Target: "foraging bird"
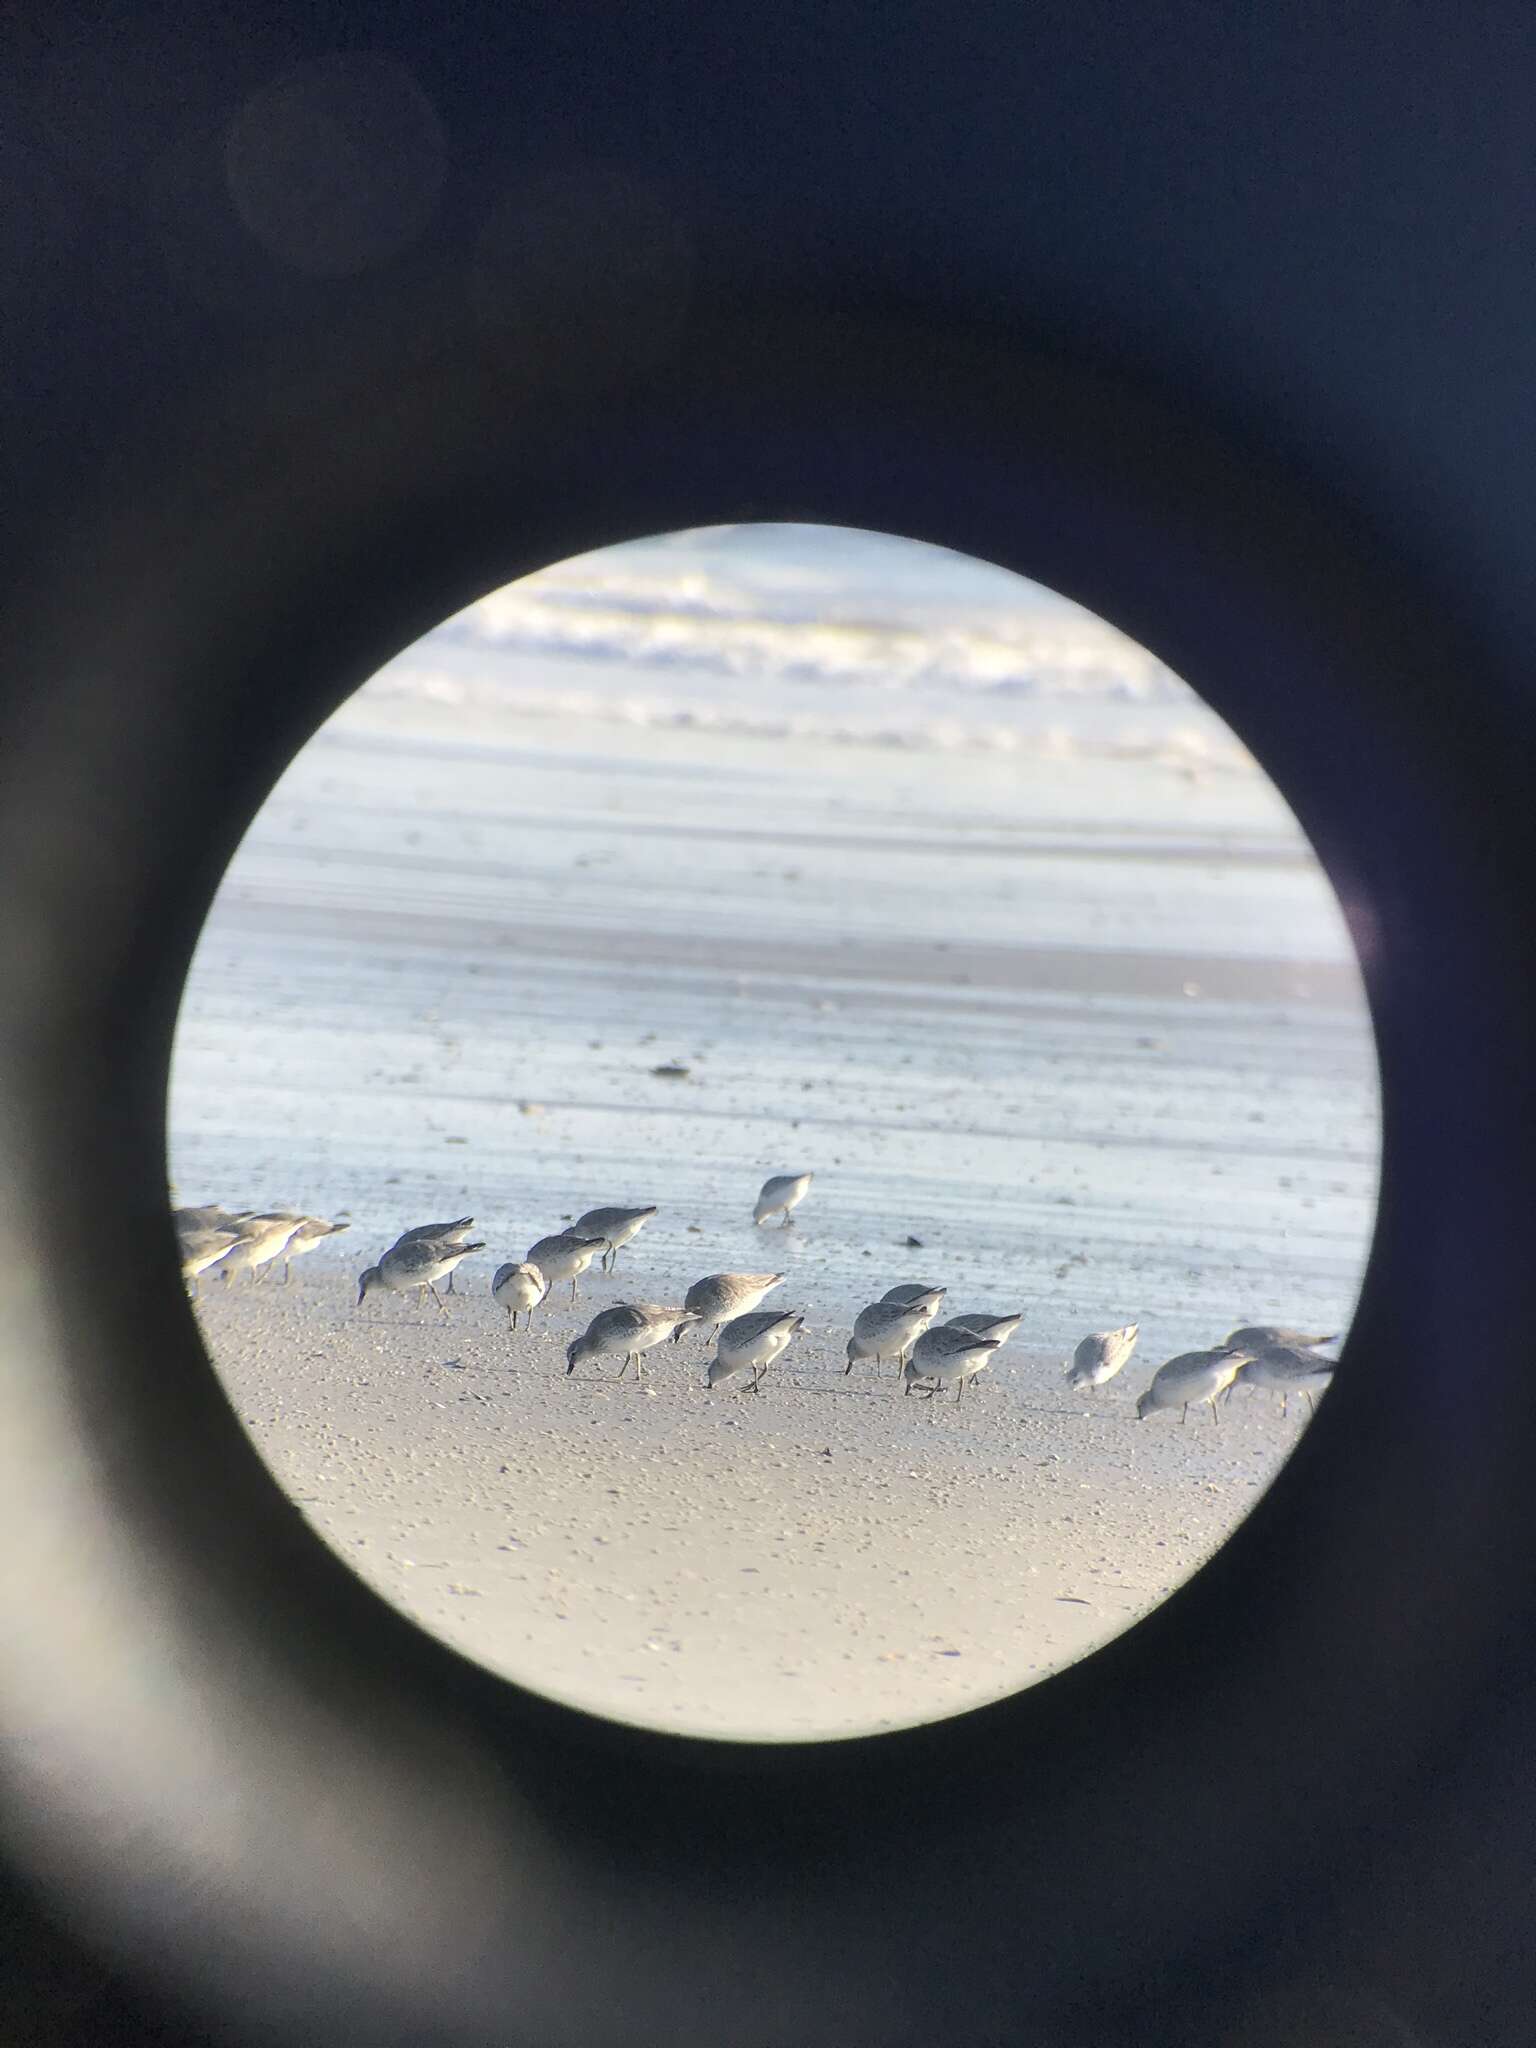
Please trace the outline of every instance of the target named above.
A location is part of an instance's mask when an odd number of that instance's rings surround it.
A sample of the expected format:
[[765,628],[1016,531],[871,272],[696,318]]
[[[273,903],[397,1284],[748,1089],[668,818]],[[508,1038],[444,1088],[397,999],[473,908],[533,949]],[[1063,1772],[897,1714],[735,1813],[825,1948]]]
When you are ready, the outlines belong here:
[[804,1198],[812,1183],[813,1175],[808,1172],[797,1175],[779,1175],[770,1177],[763,1185],[754,1206],[754,1223],[760,1226],[773,1215],[782,1214],[784,1228],[791,1224],[791,1212]]
[[651,1303],[619,1303],[597,1312],[585,1332],[567,1347],[567,1376],[584,1360],[622,1351],[624,1359],[616,1379],[622,1379],[631,1361],[635,1364],[637,1379],[641,1378],[641,1354],[673,1336],[680,1325],[695,1320],[684,1308]]
[[392,1291],[430,1293],[441,1314],[448,1314],[433,1284],[452,1271],[463,1258],[485,1248],[484,1242],[459,1243],[443,1239],[413,1238],[397,1244],[382,1256],[378,1264],[365,1270],[360,1278],[358,1306],[372,1288],[379,1287]]
[[1181,1407],[1186,1425],[1189,1405],[1209,1404],[1214,1422],[1218,1422],[1216,1400],[1254,1354],[1235,1348],[1227,1347],[1178,1355],[1161,1365],[1137,1405],[1138,1421],[1160,1409]]
[[612,1271],[615,1267],[618,1250],[632,1239],[658,1212],[655,1206],[640,1208],[600,1207],[589,1211],[577,1219],[572,1228],[572,1235],[602,1238],[605,1246],[601,1262],[604,1270]]
[[173,1222],[178,1232],[205,1229],[222,1229],[235,1230],[242,1219],[241,1212],[232,1212],[216,1204],[178,1208],[173,1211]]
[[226,1251],[218,1265],[221,1278],[228,1282],[235,1273],[248,1270],[256,1281],[261,1269],[281,1254],[298,1226],[298,1219],[288,1216],[252,1213],[239,1219],[233,1227],[237,1240]]
[[882,1303],[904,1305],[908,1305],[934,1291],[928,1283],[901,1283],[892,1287],[881,1298]]
[[719,1332],[716,1355],[708,1367],[707,1384],[711,1390],[750,1375],[750,1389],[756,1392],[769,1366],[777,1360],[804,1324],[804,1314],[795,1311],[760,1311],[734,1318]]
[[993,1339],[999,1347],[1005,1345],[1017,1329],[1022,1320],[1022,1312],[1010,1314],[994,1315],[983,1312],[969,1312],[948,1319],[946,1327]]
[[391,1249],[395,1249],[404,1244],[428,1239],[453,1243],[462,1242],[467,1239],[474,1223],[474,1217],[465,1217],[450,1222],[434,1223],[413,1227],[400,1234]]
[[531,1247],[526,1255],[526,1263],[537,1266],[552,1290],[560,1282],[570,1279],[572,1301],[577,1300],[577,1280],[604,1248],[605,1240],[600,1236],[581,1236],[573,1230],[543,1238]]
[[1093,1390],[1105,1384],[1120,1372],[1134,1351],[1139,1335],[1139,1325],[1134,1323],[1115,1330],[1093,1333],[1079,1342],[1066,1369],[1067,1382],[1075,1389]]
[[877,1365],[886,1358],[894,1357],[901,1361],[919,1336],[929,1328],[944,1297],[944,1288],[930,1288],[908,1303],[877,1302],[866,1307],[857,1316],[847,1345],[845,1374],[850,1373],[855,1360],[873,1358]]
[[512,1328],[516,1329],[518,1312],[526,1312],[529,1328],[533,1308],[543,1302],[549,1292],[549,1282],[536,1264],[509,1262],[497,1267],[491,1282],[491,1294],[507,1311]]
[[[461,1244],[467,1239],[474,1224],[474,1217],[465,1217],[453,1221],[417,1226],[401,1234],[390,1249],[395,1250],[406,1244],[427,1240]],[[451,1271],[448,1280],[448,1292],[455,1292]]]
[[1315,1354],[1293,1347],[1275,1346],[1266,1348],[1244,1365],[1237,1376],[1243,1384],[1271,1389],[1281,1395],[1283,1420],[1288,1414],[1288,1400],[1293,1393],[1301,1393],[1307,1401],[1310,1413],[1315,1416],[1314,1393],[1326,1391],[1336,1368],[1332,1362],[1320,1359]]
[[1273,1348],[1306,1349],[1335,1342],[1338,1334],[1313,1335],[1282,1326],[1242,1326],[1228,1334],[1225,1345],[1257,1352]]
[[222,1259],[238,1239],[234,1229],[199,1227],[178,1230],[182,1276],[194,1283],[194,1291],[199,1291],[199,1275]]
[[684,1297],[684,1305],[699,1323],[711,1325],[706,1337],[712,1340],[726,1322],[757,1309],[769,1292],[783,1281],[784,1274],[725,1274],[708,1275],[692,1284]]
[[273,1212],[291,1215],[297,1226],[281,1254],[284,1264],[284,1285],[289,1284],[291,1279],[291,1260],[312,1251],[329,1236],[343,1232],[350,1228],[349,1222],[334,1222],[293,1212]]
[[930,1401],[945,1385],[955,1384],[957,1405],[968,1380],[990,1365],[992,1355],[1000,1346],[1000,1340],[948,1324],[925,1330],[917,1339],[903,1373],[903,1392],[908,1395],[919,1381],[933,1381],[926,1394]]

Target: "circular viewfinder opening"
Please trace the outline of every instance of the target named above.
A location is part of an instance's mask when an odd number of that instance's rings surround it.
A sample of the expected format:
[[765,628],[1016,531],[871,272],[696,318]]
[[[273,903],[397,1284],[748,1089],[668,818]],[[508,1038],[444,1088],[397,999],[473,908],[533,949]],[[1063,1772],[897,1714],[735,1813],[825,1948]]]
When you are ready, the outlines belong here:
[[938,1719],[1032,1684],[1123,1632],[1197,1570],[1276,1477],[1326,1392],[1361,1285],[1375,1213],[1381,1136],[1377,1074],[1361,978],[1336,897],[1287,803],[1222,719],[1150,652],[1063,597],[988,563],[885,533],[751,523],[666,534],[570,560],[490,594],[404,651],[329,719],[272,791],[225,875],[189,975],[174,1049],[169,1146],[186,1273],[208,1352],[259,1452],[320,1534],[378,1593],[481,1664],[550,1696],[617,1719],[695,1736],[787,1740],[850,1736]]

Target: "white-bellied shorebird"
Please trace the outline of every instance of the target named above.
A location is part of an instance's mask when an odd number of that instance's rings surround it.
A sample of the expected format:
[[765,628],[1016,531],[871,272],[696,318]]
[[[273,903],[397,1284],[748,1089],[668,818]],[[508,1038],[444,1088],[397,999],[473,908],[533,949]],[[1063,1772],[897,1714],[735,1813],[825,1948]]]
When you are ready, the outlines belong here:
[[293,1215],[297,1226],[281,1253],[284,1265],[284,1285],[289,1284],[291,1279],[291,1260],[312,1251],[329,1237],[347,1231],[351,1226],[347,1221],[336,1222],[295,1212],[283,1212]]
[[381,1287],[389,1291],[429,1293],[440,1313],[446,1317],[447,1312],[434,1284],[451,1272],[463,1258],[486,1248],[483,1242],[459,1243],[441,1239],[413,1238],[406,1242],[398,1243],[382,1256],[378,1264],[365,1270],[360,1278],[358,1301],[359,1306],[371,1289]]
[[236,1241],[225,1253],[218,1263],[219,1276],[227,1282],[238,1272],[249,1271],[254,1281],[259,1278],[261,1269],[282,1253],[301,1219],[269,1213],[253,1213],[239,1219],[234,1226]]
[[621,1353],[624,1359],[616,1379],[621,1379],[633,1360],[637,1379],[642,1378],[641,1354],[672,1337],[680,1324],[691,1322],[694,1318],[682,1307],[658,1304],[625,1302],[600,1310],[592,1319],[586,1331],[568,1346],[566,1372],[569,1376],[586,1359]]
[[193,1227],[177,1231],[183,1279],[192,1281],[194,1292],[200,1292],[200,1275],[219,1262],[237,1241],[237,1231],[227,1228]]
[[870,1358],[878,1364],[889,1357],[902,1362],[917,1339],[930,1326],[944,1297],[944,1288],[930,1288],[910,1301],[901,1303],[882,1301],[867,1306],[856,1317],[846,1350],[845,1374],[850,1373],[855,1361]]
[[494,1299],[506,1309],[512,1329],[516,1329],[518,1312],[525,1312],[529,1328],[533,1308],[541,1304],[548,1294],[550,1284],[538,1266],[525,1262],[506,1262],[497,1268],[492,1278],[490,1291]]
[[1185,1424],[1190,1405],[1209,1404],[1214,1423],[1219,1421],[1216,1406],[1217,1397],[1228,1387],[1253,1354],[1231,1346],[1177,1355],[1160,1366],[1136,1406],[1139,1421],[1161,1409],[1181,1408]]
[[175,1208],[172,1213],[173,1222],[178,1232],[202,1229],[235,1229],[241,1219],[241,1212],[232,1211],[218,1204],[208,1204],[199,1206]]
[[783,1282],[784,1274],[745,1274],[723,1273],[706,1276],[690,1286],[684,1297],[684,1306],[693,1313],[701,1327],[707,1325],[706,1340],[712,1340],[726,1322],[756,1310],[772,1289]]
[[903,1392],[908,1395],[920,1381],[933,1382],[927,1391],[930,1400],[947,1385],[955,1384],[957,1405],[969,1380],[990,1365],[993,1352],[1000,1348],[999,1340],[948,1324],[927,1329],[917,1338],[903,1372]]
[[1326,1390],[1336,1369],[1332,1362],[1318,1357],[1315,1353],[1293,1347],[1274,1346],[1266,1348],[1240,1368],[1237,1378],[1243,1384],[1272,1390],[1281,1396],[1283,1420],[1287,1415],[1290,1395],[1300,1393],[1306,1399],[1310,1413],[1315,1416],[1315,1395]]
[[[463,1217],[449,1222],[431,1223],[411,1228],[400,1235],[389,1249],[393,1250],[410,1243],[429,1240],[435,1242],[464,1243],[470,1235],[474,1224],[474,1217]],[[448,1292],[455,1292],[452,1271],[448,1277]]]
[[1227,1346],[1257,1352],[1274,1348],[1303,1350],[1335,1342],[1339,1333],[1311,1334],[1283,1326],[1242,1326],[1230,1333],[1224,1341]]
[[1134,1323],[1114,1330],[1092,1333],[1079,1342],[1066,1368],[1066,1379],[1074,1389],[1093,1390],[1105,1384],[1120,1372],[1134,1351],[1139,1335],[1139,1325]]
[[601,1207],[589,1211],[579,1217],[571,1228],[571,1235],[602,1238],[605,1247],[601,1262],[604,1270],[614,1270],[619,1249],[635,1237],[658,1212],[655,1205],[641,1208]]
[[603,1249],[606,1240],[599,1236],[582,1236],[570,1231],[543,1238],[530,1247],[526,1255],[526,1263],[537,1266],[552,1289],[565,1280],[570,1280],[572,1303],[577,1299],[577,1281]]
[[718,1334],[716,1355],[708,1367],[707,1384],[710,1389],[731,1384],[750,1375],[750,1390],[757,1392],[762,1379],[804,1324],[803,1313],[795,1311],[761,1311],[731,1319]]
[[428,1239],[453,1243],[467,1241],[474,1223],[474,1217],[463,1217],[449,1222],[431,1223],[413,1227],[401,1233],[389,1249],[395,1249],[404,1244]]
[[907,1305],[936,1290],[928,1283],[899,1283],[888,1290],[881,1298],[882,1303],[901,1305]]
[[994,1339],[999,1347],[1005,1346],[1023,1320],[1022,1312],[998,1314],[983,1312],[968,1312],[947,1319],[946,1327],[969,1332],[982,1337]]
[[814,1176],[807,1172],[796,1175],[775,1175],[764,1182],[754,1206],[754,1223],[761,1225],[774,1215],[782,1214],[784,1227],[788,1227],[791,1221],[791,1211],[805,1198]]

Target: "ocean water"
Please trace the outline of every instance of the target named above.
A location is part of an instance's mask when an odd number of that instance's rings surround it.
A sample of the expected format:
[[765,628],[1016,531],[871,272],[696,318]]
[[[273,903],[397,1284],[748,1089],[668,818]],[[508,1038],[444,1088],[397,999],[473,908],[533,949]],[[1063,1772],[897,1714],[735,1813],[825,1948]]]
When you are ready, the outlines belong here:
[[1257,1316],[1341,1324],[1355,1301],[1374,1214],[1380,1127],[1369,1020],[1339,907],[1284,802],[1230,731],[1152,655],[1050,592],[943,550],[827,529],[733,527],[647,541],[563,565],[473,605],[384,668],[294,762],[236,856],[192,967],[178,1035],[170,1107],[171,1169],[181,1200],[292,1204],[354,1219],[335,1256],[360,1260],[411,1221],[474,1212],[499,1259],[596,1202],[658,1202],[664,1213],[644,1240],[656,1288],[765,1255],[743,1219],[768,1172],[813,1168],[817,1190],[772,1256],[799,1261],[805,1293],[833,1319],[919,1264],[991,1302],[1030,1305],[1032,1341],[1047,1349],[1139,1316],[1166,1354]]
[[488,595],[381,670],[369,691],[474,711],[515,705],[524,717],[712,730],[847,746],[1163,760],[1199,772],[1254,769],[1234,735],[1155,656],[1058,594],[973,558],[892,537],[821,527],[755,525],[715,528],[636,542],[570,561]]

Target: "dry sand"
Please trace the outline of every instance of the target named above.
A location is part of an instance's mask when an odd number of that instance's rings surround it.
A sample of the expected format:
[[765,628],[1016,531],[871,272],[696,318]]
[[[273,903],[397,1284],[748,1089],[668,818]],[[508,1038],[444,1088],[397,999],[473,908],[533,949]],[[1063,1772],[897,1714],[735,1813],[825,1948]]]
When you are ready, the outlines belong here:
[[[207,1285],[199,1314],[245,1423],[319,1530],[387,1597],[469,1654],[577,1705],[719,1736],[805,1737],[855,1733],[950,1713],[1039,1677],[1121,1631],[1206,1558],[1277,1470],[1301,1428],[1301,1402],[1284,1423],[1271,1396],[1239,1390],[1215,1426],[1205,1411],[1135,1421],[1134,1396],[1148,1376],[1140,1359],[1098,1396],[1072,1396],[1055,1357],[1015,1342],[962,1401],[901,1396],[893,1367],[841,1373],[844,1324],[818,1313],[759,1395],[706,1392],[701,1339],[648,1353],[645,1379],[604,1380],[592,1365],[565,1376],[564,1344],[604,1302],[650,1293],[659,1243],[515,1336],[487,1292],[489,1254],[464,1264],[447,1319],[402,1297],[356,1299],[351,1274],[312,1256],[289,1285]],[[799,1306],[810,1290],[783,1288],[775,1297]]]

